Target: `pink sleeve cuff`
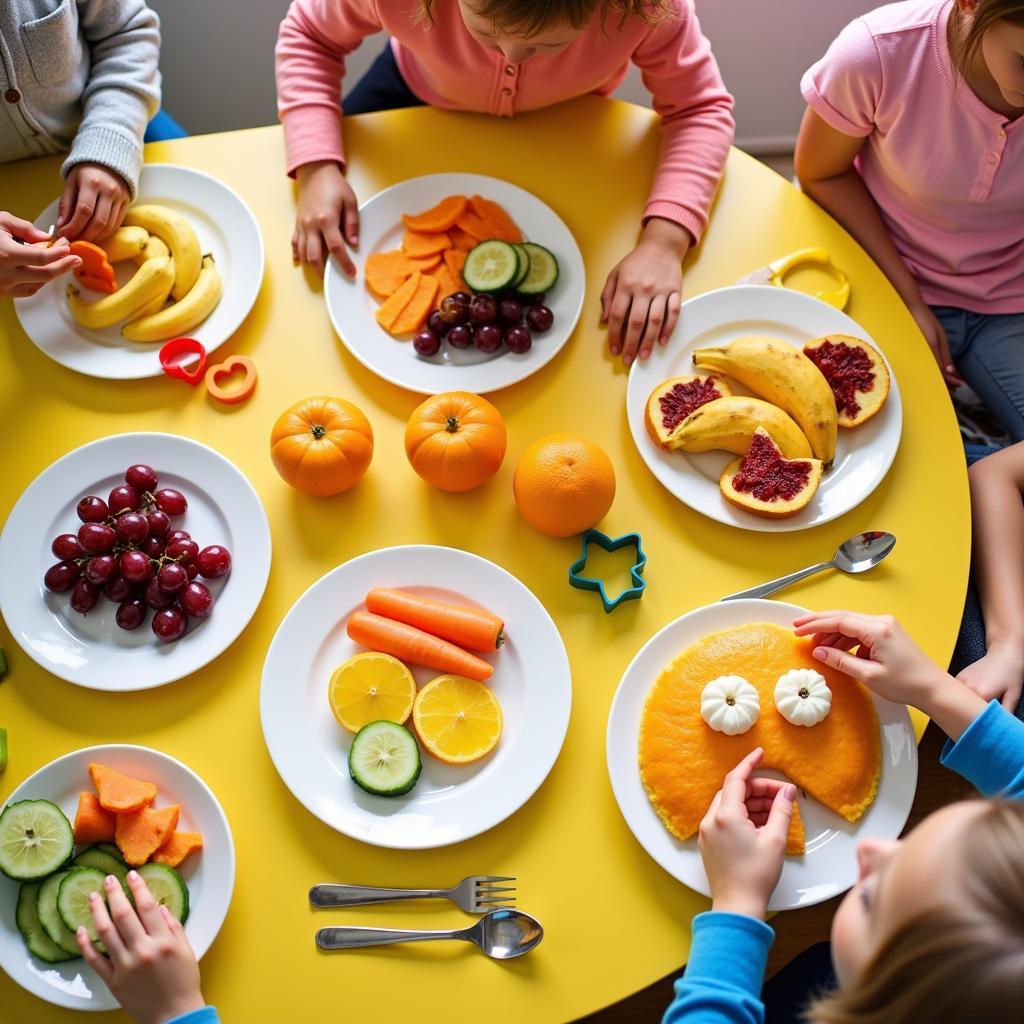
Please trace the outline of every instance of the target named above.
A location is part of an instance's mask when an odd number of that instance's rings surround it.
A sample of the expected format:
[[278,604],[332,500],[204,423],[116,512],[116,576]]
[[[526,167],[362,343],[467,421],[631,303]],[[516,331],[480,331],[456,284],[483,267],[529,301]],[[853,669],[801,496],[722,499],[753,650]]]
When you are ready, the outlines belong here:
[[818,89],[813,79],[813,68],[804,73],[801,83],[801,92],[808,105],[828,124],[836,130],[848,136],[862,138],[869,136],[874,130],[874,126],[870,125],[866,127],[856,124],[831,105]]
[[320,105],[295,107],[283,117],[286,157],[286,169],[289,176],[294,177],[296,169],[302,165],[318,161],[335,160],[344,170],[345,162],[341,133],[341,110]]
[[707,222],[706,217],[688,207],[678,203],[662,200],[650,200],[645,207],[643,218],[645,222],[652,217],[659,217],[676,223],[688,230],[693,237],[695,245],[699,242]]

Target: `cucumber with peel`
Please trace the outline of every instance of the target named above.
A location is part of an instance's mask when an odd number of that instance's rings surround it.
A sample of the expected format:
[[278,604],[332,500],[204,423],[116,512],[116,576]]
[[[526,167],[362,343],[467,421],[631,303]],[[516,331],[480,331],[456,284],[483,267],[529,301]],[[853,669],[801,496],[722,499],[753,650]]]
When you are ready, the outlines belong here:
[[151,862],[137,869],[139,875],[146,883],[158,904],[166,906],[169,912],[183,924],[187,921],[189,911],[189,895],[187,887],[178,871],[167,865]]
[[126,879],[128,868],[124,861],[119,857],[115,857],[105,850],[100,849],[98,844],[85,849],[73,859],[72,865],[76,867],[89,867],[102,871],[104,875],[112,875],[116,877],[130,899],[130,893],[127,887]]
[[8,805],[0,816],[0,872],[15,880],[24,881],[41,880],[63,866],[70,858],[74,848],[73,832],[70,821],[58,806],[47,800],[22,800]]
[[105,899],[105,872],[91,867],[72,867],[60,881],[57,896],[57,910],[62,921],[73,935],[79,927],[85,927],[91,940],[99,951],[106,952],[98,936],[89,902],[90,893],[96,892]]
[[544,247],[531,242],[524,242],[523,247],[527,253],[530,261],[527,276],[516,286],[519,293],[527,296],[540,294],[549,291],[557,281],[559,274],[558,262],[552,253]]
[[37,915],[43,930],[51,942],[69,956],[76,956],[80,955],[74,931],[66,926],[58,911],[57,902],[60,885],[70,872],[69,870],[55,872],[39,886],[37,897]]
[[43,883],[39,882],[23,883],[19,890],[15,919],[17,928],[21,934],[30,953],[35,957],[45,963],[59,963],[73,959],[81,955],[76,943],[75,952],[68,952],[50,939],[42,925],[38,911],[38,896]]
[[407,727],[389,721],[377,721],[365,725],[353,738],[348,760],[350,775],[354,782],[365,791],[377,796],[388,797],[400,796],[410,791],[418,779],[421,769],[420,753],[416,739]]
[[530,257],[524,245],[517,243],[510,243],[516,252],[520,262],[519,271],[515,279],[512,283],[513,288],[517,286],[525,279],[529,272],[530,266]]
[[509,243],[498,240],[487,240],[479,243],[468,253],[462,271],[463,280],[474,292],[496,293],[511,286],[518,276],[520,260],[515,248]]

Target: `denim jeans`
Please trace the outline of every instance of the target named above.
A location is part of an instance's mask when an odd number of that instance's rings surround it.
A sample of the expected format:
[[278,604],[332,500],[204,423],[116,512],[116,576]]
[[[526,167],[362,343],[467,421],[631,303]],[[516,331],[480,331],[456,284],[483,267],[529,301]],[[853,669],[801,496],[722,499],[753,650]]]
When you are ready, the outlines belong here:
[[343,109],[346,116],[350,115],[425,105],[409,88],[401,74],[389,41],[364,75],[343,100]]

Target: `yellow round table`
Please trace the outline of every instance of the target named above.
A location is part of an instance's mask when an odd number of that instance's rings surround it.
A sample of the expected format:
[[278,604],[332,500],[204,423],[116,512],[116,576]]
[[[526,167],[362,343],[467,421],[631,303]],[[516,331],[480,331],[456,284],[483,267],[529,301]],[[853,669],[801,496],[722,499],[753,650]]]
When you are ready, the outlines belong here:
[[[792,250],[820,244],[849,275],[853,294],[848,311],[885,348],[905,401],[902,444],[889,476],[861,507],[816,530],[769,535],[732,529],[703,518],[672,498],[645,468],[630,439],[624,408],[625,374],[606,354],[597,300],[609,269],[633,244],[660,143],[656,118],[637,106],[590,97],[510,121],[420,109],[356,117],[345,123],[352,184],[362,200],[403,178],[454,169],[499,175],[537,194],[567,221],[589,269],[584,314],[574,337],[556,360],[527,381],[492,397],[508,421],[510,451],[496,479],[475,492],[454,496],[429,489],[407,465],[401,441],[406,418],[421,399],[380,381],[356,362],[333,334],[318,286],[290,262],[295,195],[285,175],[281,130],[272,127],[150,145],[146,159],[186,164],[223,179],[249,202],[263,229],[269,262],[260,300],[238,333],[221,351],[253,356],[261,377],[250,402],[228,408],[169,378],[123,383],[86,379],[51,362],[22,334],[10,302],[0,303],[0,403],[4,454],[0,518],[39,472],[80,443],[127,430],[170,430],[210,443],[246,473],[265,503],[274,537],[274,564],[265,598],[249,626],[230,649],[196,676],[156,690],[121,695],[80,689],[44,673],[0,630],[12,671],[0,690],[0,723],[10,731],[10,763],[0,782],[0,799],[35,769],[70,750],[105,741],[147,744],[183,760],[207,781],[226,808],[237,844],[238,870],[232,906],[221,934],[202,964],[204,992],[228,1024],[319,1023],[329,1015],[356,1020],[563,1022],[620,999],[684,963],[691,918],[709,904],[662,872],[630,835],[613,799],[605,766],[603,731],[619,676],[644,640],[678,615],[737,590],[829,556],[838,542],[863,529],[888,529],[900,538],[894,554],[870,575],[855,579],[829,573],[786,593],[787,599],[816,608],[842,606],[897,615],[936,661],[949,658],[960,615],[969,560],[969,503],[962,450],[949,400],[922,337],[885,278],[850,237],[788,182],[740,151],[732,152],[706,239],[686,264],[684,298],[726,284]],[[331,568],[369,549],[414,541],[465,547],[508,568],[542,599],[565,639],[575,679],[572,718],[563,751],[548,780],[522,810],[486,834],[453,847],[416,853],[378,849],[338,835],[302,808],[279,779],[265,749],[257,710],[263,656],[282,617],[303,591]],[[510,480],[519,454],[540,434],[574,430],[604,445],[617,468],[618,496],[602,527],[612,534],[641,531],[649,557],[646,596],[605,616],[595,595],[569,588],[566,576],[580,543],[536,534],[516,513]],[[332,922],[447,929],[469,922],[452,904],[422,903],[314,913],[305,898],[310,884],[331,880],[393,886],[444,886],[474,872],[518,876],[519,906],[542,920],[546,938],[535,954],[500,965],[454,942],[321,955],[312,943],[315,928]],[[374,462],[360,486],[334,499],[306,498],[280,481],[267,455],[270,426],[283,407],[315,392],[346,396],[364,409],[377,436]],[[56,159],[0,167],[0,194],[12,212],[33,217],[59,189]],[[73,1014],[40,1002],[0,975],[2,1019],[54,1024]],[[25,580],[28,601],[37,581]]]

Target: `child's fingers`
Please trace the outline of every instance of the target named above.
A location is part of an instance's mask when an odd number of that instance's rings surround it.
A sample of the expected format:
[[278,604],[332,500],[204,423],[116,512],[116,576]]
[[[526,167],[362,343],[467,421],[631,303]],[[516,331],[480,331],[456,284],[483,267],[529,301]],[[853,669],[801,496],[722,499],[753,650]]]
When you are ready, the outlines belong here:
[[27,242],[39,242],[48,240],[48,234],[37,228],[30,222],[9,213],[4,212],[0,218],[0,224],[13,235]]
[[818,660],[866,684],[877,675],[878,666],[868,659],[864,659],[831,647],[815,647],[812,652],[812,656]]
[[16,263],[21,267],[38,266],[43,266],[70,255],[70,246],[66,239],[60,239],[51,246],[28,245],[19,247],[16,256]]
[[1022,690],[1021,686],[1010,687],[1004,694],[1001,703],[1004,708],[1011,714],[1015,714],[1017,706],[1019,702]]
[[76,940],[83,957],[88,965],[94,970],[109,987],[113,981],[114,972],[111,962],[97,951],[91,940],[85,927],[79,927],[76,933]]
[[161,916],[175,940],[194,956],[194,952],[182,925],[180,921],[172,915],[166,906],[160,905],[159,909]]
[[80,257],[68,254],[59,260],[40,266],[23,266],[19,268],[19,274],[28,282],[44,283],[72,270],[79,266],[82,262]]
[[95,190],[89,187],[83,187],[78,190],[73,202],[68,221],[60,227],[62,235],[72,239],[80,237],[81,233],[91,219],[98,202],[98,195]]
[[650,354],[655,344],[660,337],[666,316],[667,295],[656,295],[651,302],[648,312],[647,320],[640,343],[639,357],[645,360]]
[[794,631],[797,636],[826,633],[837,633],[866,642],[872,641],[877,633],[877,624],[869,617],[846,611],[829,611],[794,619]]
[[318,275],[322,275],[324,271],[324,266],[322,236],[318,230],[314,229],[305,232],[305,262],[316,270]]
[[355,266],[350,256],[339,226],[335,224],[329,223],[323,229],[324,240],[328,251],[335,259],[345,274],[350,277],[355,277]]
[[622,347],[622,332],[623,324],[629,312],[631,298],[629,294],[617,288],[609,309],[608,326],[609,349],[613,356],[618,355]]
[[763,829],[763,834],[780,842],[784,848],[793,815],[796,795],[796,786],[790,783],[780,788],[773,802]]
[[772,778],[754,777],[749,780],[748,787],[748,807],[753,800],[765,798],[770,802],[781,787],[786,783]]
[[668,297],[666,308],[666,315],[664,324],[662,328],[659,341],[662,345],[667,344],[675,328],[679,315],[681,304],[681,294],[677,291],[673,291]]
[[606,282],[600,297],[601,307],[601,323],[607,323],[608,321],[611,300],[615,293],[618,277],[618,270],[614,269],[609,275]]
[[155,937],[165,936],[167,930],[165,921],[160,912],[160,906],[154,898],[148,886],[136,870],[128,871],[127,878],[128,885],[131,891],[139,921],[149,935]]
[[721,792],[723,805],[734,807],[745,803],[748,793],[748,786],[752,772],[760,763],[764,753],[763,748],[757,747],[742,759],[724,778]]
[[106,904],[100,893],[92,893],[89,897],[89,904],[93,919],[96,932],[105,946],[112,961],[116,964],[123,963],[127,955],[125,947],[118,930],[111,917]]
[[100,194],[96,197],[95,206],[91,216],[77,237],[84,241],[94,241],[104,233],[112,213],[113,201],[109,195]]
[[650,303],[646,296],[634,295],[631,304],[626,322],[626,332],[622,343],[624,365],[630,365],[637,353],[647,320],[647,316]]
[[345,232],[345,236],[349,244],[354,247],[357,247],[359,242],[359,218],[358,205],[354,200],[345,202],[343,212]]
[[113,876],[108,876],[105,881],[110,915],[120,935],[127,946],[133,946],[145,937],[146,932],[138,915],[125,894],[120,882]]

